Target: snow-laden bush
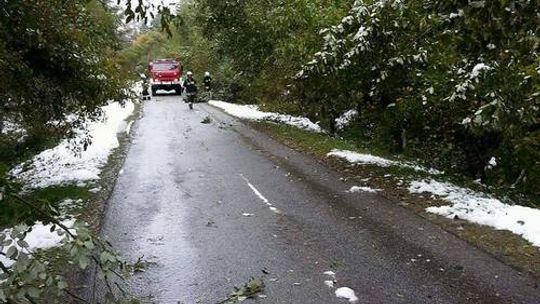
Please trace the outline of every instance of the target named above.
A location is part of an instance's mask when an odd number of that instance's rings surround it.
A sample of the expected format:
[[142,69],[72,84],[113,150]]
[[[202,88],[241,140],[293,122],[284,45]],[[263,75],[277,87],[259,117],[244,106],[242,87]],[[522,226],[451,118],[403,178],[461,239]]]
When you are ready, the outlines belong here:
[[[386,138],[388,147],[432,159],[435,165],[445,166],[475,176],[491,178],[493,182],[519,188],[538,195],[534,188],[540,181],[538,174],[539,140],[540,71],[538,55],[539,43],[538,2],[522,0],[508,1],[454,1],[381,0],[377,1],[356,1],[350,11],[339,24],[319,31],[325,44],[296,74],[298,95],[306,97],[304,92],[317,90],[310,100],[315,107],[323,100],[332,114],[352,108],[360,110],[358,122],[366,127],[366,133],[375,130],[375,136]],[[499,159],[499,166],[486,166],[494,155]],[[338,83],[330,88],[318,85],[325,82]],[[330,116],[330,123],[337,117]]]

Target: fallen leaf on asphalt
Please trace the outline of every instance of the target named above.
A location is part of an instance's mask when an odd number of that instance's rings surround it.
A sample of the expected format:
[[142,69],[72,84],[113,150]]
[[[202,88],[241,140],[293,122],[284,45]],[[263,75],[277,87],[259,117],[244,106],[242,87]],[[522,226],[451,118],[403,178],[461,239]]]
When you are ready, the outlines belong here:
[[256,295],[262,292],[264,288],[264,284],[263,281],[252,277],[245,285],[239,288],[234,286],[234,291],[230,294],[228,298],[218,303],[219,304],[228,304],[232,303],[241,302],[247,299],[254,298],[256,297]]

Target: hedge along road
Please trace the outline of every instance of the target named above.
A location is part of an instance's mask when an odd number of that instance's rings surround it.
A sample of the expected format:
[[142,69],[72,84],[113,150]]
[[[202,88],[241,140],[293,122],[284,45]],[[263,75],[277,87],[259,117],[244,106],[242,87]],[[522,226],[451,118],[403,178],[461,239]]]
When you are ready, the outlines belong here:
[[[242,286],[252,277],[261,279],[265,285],[262,296],[250,301],[258,303],[347,303],[346,299],[336,298],[336,289],[346,286],[354,290],[359,303],[537,303],[540,298],[537,281],[514,270],[394,203],[372,193],[346,193],[352,185],[340,180],[340,174],[324,167],[311,158],[289,149],[207,104],[196,104],[194,112],[177,96],[159,96],[144,104],[142,118],[136,123],[129,152],[107,208],[103,232],[121,254],[133,262],[142,257],[146,264],[145,271],[137,273],[128,281],[129,289],[144,303],[216,303],[223,300],[238,286]],[[335,276],[324,273],[333,270]]]

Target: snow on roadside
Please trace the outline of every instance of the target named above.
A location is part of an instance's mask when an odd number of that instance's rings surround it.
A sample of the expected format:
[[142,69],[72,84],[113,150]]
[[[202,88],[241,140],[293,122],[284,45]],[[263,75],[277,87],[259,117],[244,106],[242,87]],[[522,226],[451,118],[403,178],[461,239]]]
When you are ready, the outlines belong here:
[[329,157],[336,157],[344,159],[351,163],[367,164],[372,165],[383,167],[397,166],[405,168],[409,168],[418,171],[436,175],[442,174],[443,172],[432,168],[428,168],[421,166],[417,164],[407,162],[390,160],[385,158],[380,157],[369,154],[365,154],[346,150],[339,150],[335,149],[326,155]]
[[289,125],[313,132],[319,133],[323,132],[319,125],[304,117],[298,117],[284,114],[269,112],[264,112],[259,110],[258,106],[254,105],[241,105],[229,103],[221,101],[212,100],[208,103],[223,110],[230,115],[243,119],[262,121],[272,121]]
[[459,187],[450,183],[436,181],[432,179],[427,180],[413,181],[408,188],[411,193],[430,193],[452,204],[451,205],[436,207],[428,207],[425,211],[449,218],[453,218],[457,217],[471,222],[492,227],[499,230],[507,230],[521,236],[530,242],[535,246],[540,247],[540,209],[506,204],[495,198],[487,196],[486,194],[473,191],[469,189]]
[[[84,128],[76,131],[76,138],[69,140],[64,140],[56,147],[44,151],[37,155],[31,160],[16,167],[10,172],[12,176],[23,180],[32,188],[44,188],[49,186],[73,183],[82,184],[98,179],[101,169],[105,165],[112,150],[119,146],[117,133],[125,132],[127,127],[126,120],[134,111],[134,103],[128,100],[123,107],[118,101],[102,107],[105,119],[87,122]],[[86,149],[76,154],[72,151],[89,135],[92,143]]]
[[[31,227],[32,229],[26,236],[24,240],[28,245],[27,251],[34,252],[39,249],[47,249],[59,246],[66,236],[60,236],[55,232],[50,231],[53,225],[53,224],[44,225],[42,222],[37,222]],[[8,258],[0,254],[0,261],[7,267],[13,265],[15,261]],[[68,228],[73,227],[75,221],[76,220],[72,219],[62,221],[62,224]],[[6,240],[12,240],[9,236],[11,232],[11,229],[7,229],[1,232],[1,233],[7,236]],[[23,247],[17,246],[19,251]],[[8,250],[6,249],[10,246],[4,248],[4,250]],[[3,251],[1,252],[5,254],[7,252]]]
[[376,193],[382,191],[381,189],[375,189],[368,187],[358,186],[354,186],[350,188],[351,189],[347,191],[350,193],[357,193],[361,192]]

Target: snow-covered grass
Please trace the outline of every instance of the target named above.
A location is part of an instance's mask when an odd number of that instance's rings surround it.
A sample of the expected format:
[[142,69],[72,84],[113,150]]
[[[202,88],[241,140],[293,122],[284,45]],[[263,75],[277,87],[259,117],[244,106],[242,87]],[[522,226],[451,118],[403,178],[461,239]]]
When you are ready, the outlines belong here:
[[533,208],[515,205],[506,204],[497,199],[482,193],[477,192],[451,184],[452,183],[441,182],[431,179],[415,181],[410,183],[409,190],[412,193],[429,193],[439,197],[443,200],[452,204],[439,207],[428,207],[426,211],[449,218],[460,218],[478,224],[490,226],[499,230],[507,230],[521,236],[530,242],[535,246],[540,247],[540,210]]
[[221,101],[212,100],[208,103],[223,110],[230,115],[243,119],[259,121],[271,121],[289,125],[313,132],[319,133],[323,132],[320,126],[305,117],[298,117],[284,114],[260,111],[257,105],[241,105],[229,103]]
[[416,171],[437,175],[442,173],[441,171],[431,168],[427,168],[423,166],[409,162],[399,161],[392,160],[369,154],[360,153],[352,151],[344,150],[337,150],[335,149],[326,155],[332,157],[336,157],[344,159],[349,162],[354,163],[374,165],[382,167],[388,167],[395,166],[412,169]]
[[[51,232],[52,224],[45,225],[41,222],[37,222],[31,227],[31,231],[27,234],[24,240],[29,246],[25,249],[17,245],[18,250],[24,250],[28,252],[34,252],[39,249],[49,249],[57,246],[61,244],[67,235],[61,236],[56,232]],[[5,255],[6,252],[2,251],[3,254],[0,254],[0,261],[7,267],[13,265],[15,261],[8,258]],[[75,220],[70,219],[62,221],[62,224],[68,228],[73,227]],[[12,240],[10,236],[11,229],[6,229],[0,233],[6,235],[6,240]]]
[[[32,188],[43,188],[56,185],[71,184],[83,184],[98,179],[101,169],[105,165],[112,150],[119,146],[117,133],[125,132],[127,127],[126,120],[134,111],[134,102],[128,101],[123,105],[117,102],[112,102],[108,105],[103,107],[104,119],[96,121],[88,121],[82,129],[76,130],[75,138],[62,141],[58,146],[42,152],[29,161],[19,165],[11,171],[11,175],[26,182]],[[87,148],[79,153],[74,153],[74,148],[80,147],[87,136],[91,141]]]

